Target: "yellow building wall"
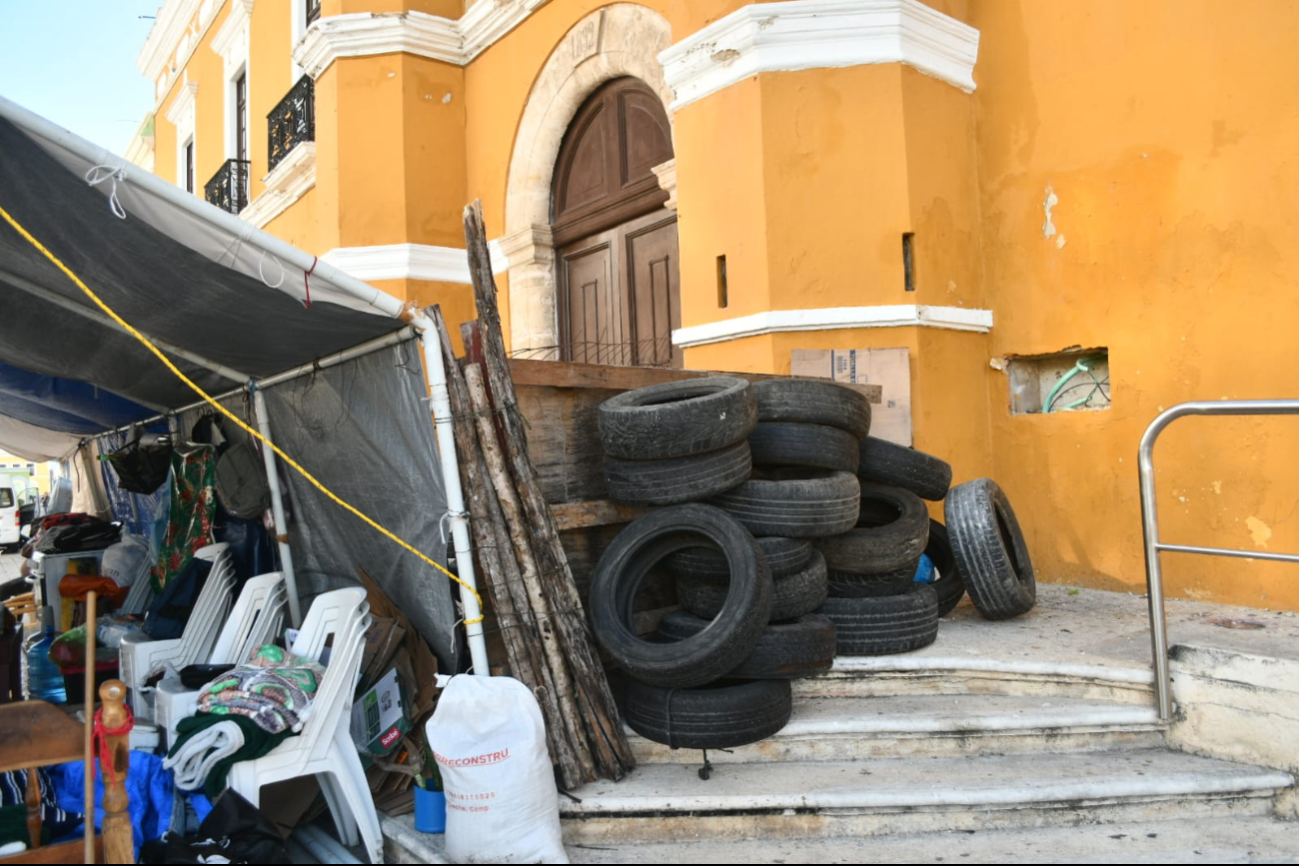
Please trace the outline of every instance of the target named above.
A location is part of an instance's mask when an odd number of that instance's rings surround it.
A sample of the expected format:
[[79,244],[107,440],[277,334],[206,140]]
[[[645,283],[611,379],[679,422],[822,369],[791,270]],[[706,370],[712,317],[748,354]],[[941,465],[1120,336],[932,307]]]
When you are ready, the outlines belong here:
[[[1136,458],[1140,434],[1159,411],[1182,401],[1294,396],[1299,383],[1293,332],[1299,319],[1299,223],[1293,213],[1299,190],[1299,94],[1293,86],[1294,46],[1299,39],[1299,8],[1293,5],[1099,1],[1079,5],[1006,1],[970,4],[970,22],[981,31],[976,94],[984,278],[997,320],[990,337],[993,354],[1047,352],[1073,345],[1110,347],[1112,410],[1045,416],[1009,416],[1006,378],[986,371],[996,475],[1020,511],[1040,579],[1141,590],[1143,575]],[[1277,551],[1298,551],[1296,421],[1281,419],[1187,419],[1169,429],[1155,452],[1162,531],[1166,541]],[[1166,555],[1165,578],[1174,595],[1278,608],[1299,606],[1299,584],[1292,567],[1235,560]],[[1051,214],[1057,234],[1043,236],[1048,188],[1059,198]]]

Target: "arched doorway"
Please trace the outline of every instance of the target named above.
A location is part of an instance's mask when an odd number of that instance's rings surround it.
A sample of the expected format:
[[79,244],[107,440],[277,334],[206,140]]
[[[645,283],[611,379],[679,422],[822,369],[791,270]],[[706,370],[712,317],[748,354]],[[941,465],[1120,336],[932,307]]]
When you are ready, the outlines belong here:
[[645,366],[681,366],[681,352],[671,345],[671,331],[680,327],[679,268],[676,213],[664,207],[668,197],[651,168],[673,158],[670,123],[659,96],[638,78],[620,77],[600,86],[577,111],[561,144],[553,176],[551,216],[555,255],[561,354],[564,360],[592,363]]

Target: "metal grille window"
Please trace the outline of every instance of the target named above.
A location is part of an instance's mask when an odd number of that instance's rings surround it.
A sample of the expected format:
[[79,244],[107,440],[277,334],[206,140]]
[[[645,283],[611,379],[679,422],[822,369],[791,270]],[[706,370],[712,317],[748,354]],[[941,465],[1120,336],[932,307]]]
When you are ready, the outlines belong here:
[[184,154],[185,162],[185,187],[187,192],[195,193],[195,173],[194,150],[194,143],[191,139],[185,146]]
[[268,115],[268,168],[273,171],[280,162],[300,143],[314,140],[314,83],[310,76],[304,75]]
[[319,18],[321,13],[321,0],[302,0],[305,2],[306,18],[307,27]]
[[205,200],[233,214],[238,214],[247,204],[247,196],[249,164],[247,160],[228,159],[205,186]]
[[[235,141],[236,147],[235,160],[247,165],[249,160],[248,147],[247,75],[244,71],[235,82]],[[242,200],[247,201],[249,191],[247,173],[242,171],[240,180],[242,187],[240,191]]]

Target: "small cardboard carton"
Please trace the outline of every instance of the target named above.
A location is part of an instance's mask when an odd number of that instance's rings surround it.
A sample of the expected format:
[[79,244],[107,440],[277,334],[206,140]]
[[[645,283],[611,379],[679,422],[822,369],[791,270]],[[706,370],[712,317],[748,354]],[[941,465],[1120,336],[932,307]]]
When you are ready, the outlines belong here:
[[403,736],[412,729],[412,722],[409,716],[398,673],[395,667],[385,675],[370,689],[354,702],[352,710],[351,727],[352,738],[361,751],[374,755],[387,755],[397,748]]
[[826,378],[842,384],[854,386],[866,394],[872,409],[871,435],[908,447],[912,445],[911,392],[909,357],[909,348],[811,350],[796,349],[791,351],[791,374],[796,377]]

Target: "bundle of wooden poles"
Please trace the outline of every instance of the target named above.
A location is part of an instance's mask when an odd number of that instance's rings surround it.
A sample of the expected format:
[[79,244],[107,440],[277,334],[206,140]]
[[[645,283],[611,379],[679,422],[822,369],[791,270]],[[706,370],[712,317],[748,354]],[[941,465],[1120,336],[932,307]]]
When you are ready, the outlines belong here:
[[502,634],[513,676],[532,689],[542,707],[550,753],[566,790],[601,777],[618,780],[635,765],[605,673],[594,645],[554,517],[543,497],[536,469],[529,456],[525,430],[506,356],[480,203],[476,202],[465,209],[464,224],[478,319],[461,327],[467,358],[456,359],[445,322],[436,307],[432,315],[441,333],[460,468],[482,588],[490,594],[494,617]]

